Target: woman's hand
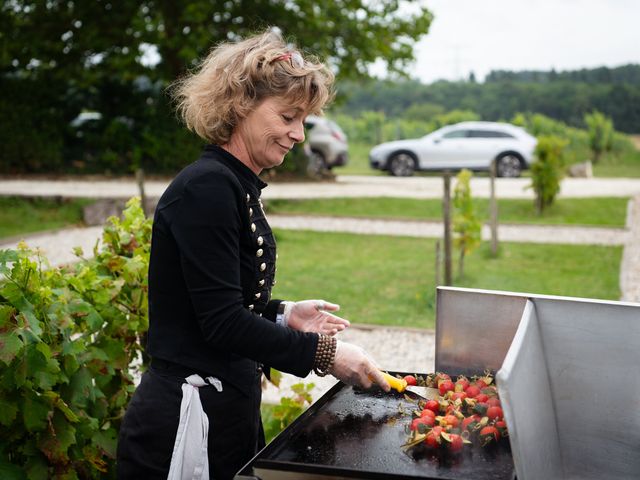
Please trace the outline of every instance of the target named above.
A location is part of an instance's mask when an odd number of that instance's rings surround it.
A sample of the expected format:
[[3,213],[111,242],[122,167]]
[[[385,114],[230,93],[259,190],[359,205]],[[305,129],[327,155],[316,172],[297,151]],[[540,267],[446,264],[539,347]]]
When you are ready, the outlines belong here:
[[361,347],[346,342],[338,341],[333,365],[329,371],[332,375],[347,384],[352,385],[356,385],[365,388],[370,388],[374,383],[379,385],[385,391],[390,391],[390,386],[375,363]]
[[293,302],[289,311],[285,310],[285,314],[288,326],[298,331],[320,333],[332,336],[348,327],[350,322],[329,312],[339,311],[339,305],[327,302],[323,300],[304,300],[306,301]]

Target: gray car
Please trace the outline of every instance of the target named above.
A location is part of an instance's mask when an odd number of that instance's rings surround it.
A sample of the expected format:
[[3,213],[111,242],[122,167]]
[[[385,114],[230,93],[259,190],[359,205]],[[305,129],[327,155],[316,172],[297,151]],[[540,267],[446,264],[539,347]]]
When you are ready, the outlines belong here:
[[307,141],[311,151],[312,161],[319,169],[330,169],[336,166],[345,166],[348,160],[348,148],[347,137],[340,127],[334,122],[326,118],[313,115],[309,115],[305,121],[305,125],[307,132]]
[[439,170],[450,170],[455,171],[465,168],[476,171],[489,170],[495,160],[497,175],[503,177],[519,177],[522,171],[530,167],[538,140],[522,128],[510,124],[491,122],[463,122],[453,125],[446,126],[421,138],[388,142],[375,146],[370,152],[369,159],[371,168],[384,170],[395,176],[410,176],[416,171]]

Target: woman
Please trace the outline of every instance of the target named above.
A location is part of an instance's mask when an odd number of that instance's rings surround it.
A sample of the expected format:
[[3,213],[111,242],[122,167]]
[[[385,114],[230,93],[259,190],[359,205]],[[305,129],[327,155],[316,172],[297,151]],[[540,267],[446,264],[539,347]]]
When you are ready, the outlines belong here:
[[121,426],[118,453],[118,478],[204,478],[229,479],[265,444],[260,415],[261,375],[272,367],[304,378],[312,369],[321,375],[329,373],[347,383],[368,388],[375,382],[387,391],[389,386],[363,349],[337,340],[332,336],[350,323],[330,313],[339,306],[320,300],[292,302],[270,299],[276,271],[276,245],[259,197],[266,184],[257,177],[263,169],[278,166],[295,143],[304,141],[303,121],[309,113],[319,114],[330,96],[333,76],[324,65],[304,58],[272,31],[237,43],[222,44],[213,50],[196,72],[177,83],[175,94],[185,124],[209,143],[200,159],[180,172],[161,197],[155,213],[149,272],[149,328],[147,349],[152,361],[133,397]]

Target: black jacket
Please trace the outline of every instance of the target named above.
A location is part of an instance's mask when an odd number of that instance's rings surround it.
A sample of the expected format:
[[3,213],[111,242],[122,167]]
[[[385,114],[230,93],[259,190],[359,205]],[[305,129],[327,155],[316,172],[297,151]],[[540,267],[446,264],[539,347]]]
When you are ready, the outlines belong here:
[[267,186],[251,170],[229,153],[219,147],[210,145],[206,147],[200,159],[182,170],[171,183],[160,199],[155,212],[149,271],[149,329],[147,350],[152,358],[159,358],[219,377],[249,393],[259,362],[298,376],[306,376],[312,368],[318,340],[317,334],[302,333],[274,324],[276,309],[280,301],[270,299],[271,289],[275,281],[275,240],[263,212],[260,200],[261,189]]

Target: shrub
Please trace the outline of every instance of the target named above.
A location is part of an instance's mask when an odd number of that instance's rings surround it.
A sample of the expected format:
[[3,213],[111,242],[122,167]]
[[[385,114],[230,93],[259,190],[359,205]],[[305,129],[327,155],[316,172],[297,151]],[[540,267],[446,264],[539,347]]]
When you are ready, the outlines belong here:
[[534,201],[538,213],[542,214],[543,210],[552,204],[560,190],[560,185],[564,165],[563,158],[563,151],[568,142],[561,138],[548,135],[539,136],[535,152],[537,159],[531,166],[532,184],[529,186],[534,189],[536,197]]
[[138,199],[129,202],[122,221],[112,216],[104,230],[101,250],[94,248],[95,258],[81,260],[76,264],[59,268],[49,268],[45,259],[23,244],[16,250],[0,251],[0,397],[0,470],[3,479],[24,478],[25,472],[29,479],[115,477],[114,464],[117,434],[124,411],[134,390],[133,375],[140,364],[141,336],[147,329],[147,274],[151,220],[145,219]]
[[588,130],[589,145],[593,154],[593,160],[594,164],[598,162],[603,153],[612,150],[614,135],[614,130],[612,120],[600,112],[596,111],[584,116],[584,120],[587,126]]
[[482,224],[476,215],[471,195],[470,182],[472,175],[471,171],[464,169],[457,176],[457,182],[454,190],[453,203],[453,222],[454,244],[460,251],[458,270],[459,277],[463,277],[464,273],[464,258],[480,245],[481,241],[481,232]]

